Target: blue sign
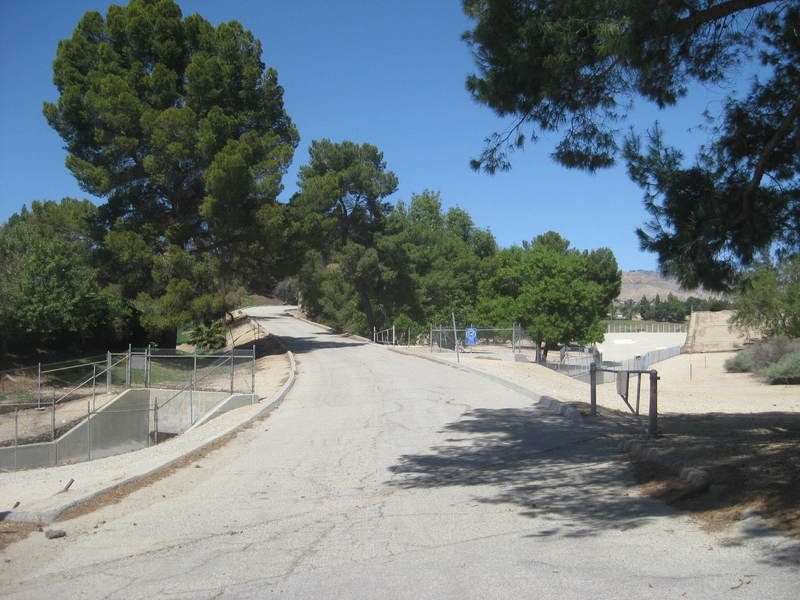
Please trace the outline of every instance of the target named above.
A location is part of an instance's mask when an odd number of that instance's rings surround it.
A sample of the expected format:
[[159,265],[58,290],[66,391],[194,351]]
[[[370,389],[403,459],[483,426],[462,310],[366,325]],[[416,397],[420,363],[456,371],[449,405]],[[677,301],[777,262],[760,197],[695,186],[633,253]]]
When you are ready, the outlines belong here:
[[465,345],[477,345],[477,330],[474,328],[467,328],[465,331]]

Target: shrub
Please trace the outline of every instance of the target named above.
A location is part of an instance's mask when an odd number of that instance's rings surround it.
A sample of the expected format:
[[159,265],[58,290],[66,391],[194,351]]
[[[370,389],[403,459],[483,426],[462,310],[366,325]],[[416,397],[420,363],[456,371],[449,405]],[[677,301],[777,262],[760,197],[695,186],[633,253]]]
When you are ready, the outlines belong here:
[[749,351],[751,349],[747,348],[738,352],[737,354],[725,361],[724,366],[726,371],[735,373],[746,372],[752,372],[754,369],[752,358]]
[[771,384],[796,384],[800,383],[800,350],[784,356],[777,362],[761,370],[758,374],[763,377]]
[[729,372],[750,372],[766,379],[771,383],[800,383],[800,339],[794,339],[783,336],[779,336],[770,340],[758,342],[742,350],[725,362],[725,369]]
[[195,345],[197,349],[202,351],[213,350],[221,348],[226,345],[226,338],[224,324],[220,321],[213,321],[208,324],[199,324],[190,332],[189,337],[191,343]]

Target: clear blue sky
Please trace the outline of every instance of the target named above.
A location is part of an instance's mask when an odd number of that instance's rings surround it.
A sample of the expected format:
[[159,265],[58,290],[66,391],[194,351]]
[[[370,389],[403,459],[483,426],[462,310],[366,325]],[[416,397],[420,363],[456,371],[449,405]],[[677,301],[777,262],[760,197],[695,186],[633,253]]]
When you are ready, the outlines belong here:
[[[645,221],[640,190],[628,180],[623,166],[593,175],[563,169],[549,159],[553,139],[514,155],[512,171],[492,176],[471,171],[468,161],[480,152],[483,138],[503,125],[488,108],[474,103],[464,88],[465,77],[474,70],[471,54],[459,35],[471,26],[461,10],[461,0],[339,1],[305,0],[301,2],[228,0],[181,0],[184,16],[198,12],[214,24],[237,19],[263,42],[265,64],[276,68],[285,91],[285,106],[302,137],[280,199],[287,200],[296,189],[296,170],[307,161],[307,144],[318,138],[376,144],[401,183],[392,201],[404,200],[426,188],[440,191],[445,208],[457,205],[468,211],[478,226],[489,227],[504,247],[553,229],[581,248],[610,247],[623,270],[656,269],[655,255],[640,252],[634,229]],[[56,100],[57,92],[51,81],[51,66],[59,39],[69,38],[80,17],[88,10],[107,11],[107,0],[0,0],[3,18],[0,22],[0,223],[32,200],[58,200],[66,196],[87,198],[64,166],[63,142],[41,116],[42,102]],[[642,130],[658,118],[665,128],[668,142],[690,150],[702,139],[688,128],[698,123],[702,109],[719,109],[722,91],[699,89],[677,109],[661,113],[650,107],[637,108],[635,125]]]

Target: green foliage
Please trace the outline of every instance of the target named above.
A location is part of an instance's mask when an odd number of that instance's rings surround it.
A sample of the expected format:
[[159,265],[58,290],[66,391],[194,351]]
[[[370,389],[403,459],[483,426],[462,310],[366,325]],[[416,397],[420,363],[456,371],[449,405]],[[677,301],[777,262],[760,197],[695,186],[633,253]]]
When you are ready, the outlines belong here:
[[183,18],[179,6],[170,0],[131,0],[127,6],[110,5],[107,14],[86,12],[70,38],[60,42],[52,70],[59,97],[56,103],[44,103],[44,115],[66,143],[67,166],[85,191],[107,199],[96,218],[103,281],[116,285],[141,313],[142,323],[151,333],[220,315],[233,291],[243,283],[265,282],[268,288],[291,264],[283,249],[292,229],[286,225],[287,210],[276,202],[281,180],[291,160],[299,135],[285,111],[276,72],[261,63],[261,43],[235,21],[214,26],[197,14]]
[[800,384],[800,351],[798,351],[783,357],[778,361],[762,370],[760,374],[772,384]]
[[[547,132],[559,131],[563,136],[552,157],[564,166],[592,171],[613,165],[621,152],[625,157],[631,178],[645,190],[645,205],[653,218],[638,232],[644,249],[658,253],[662,271],[676,276],[685,287],[728,291],[740,266],[749,264],[769,246],[796,252],[800,243],[800,153],[796,152],[800,135],[800,40],[796,30],[800,9],[797,3],[757,0],[690,0],[672,3],[634,0],[579,1],[542,3],[531,0],[462,0],[466,15],[476,20],[474,29],[463,35],[473,50],[478,72],[467,79],[467,87],[475,99],[514,121],[506,131],[489,136],[483,153],[472,165],[490,171],[510,168],[509,152]],[[665,146],[657,126],[650,133],[647,149],[634,131],[622,142],[619,127],[627,120],[630,105],[640,98],[662,107],[677,104],[693,82],[728,85],[744,61],[761,62],[760,74],[741,98],[730,97],[723,103],[722,114],[693,166],[684,168],[680,152]]]
[[312,316],[341,329],[370,336],[373,327],[382,328],[401,322],[406,336],[409,328],[415,337],[432,322],[449,322],[451,311],[461,320],[474,320],[477,285],[482,273],[484,259],[496,253],[496,244],[490,232],[476,228],[468,214],[458,207],[443,212],[439,193],[427,191],[413,196],[409,204],[400,203],[393,209],[388,206],[380,228],[371,232],[372,243],[366,246],[351,240],[325,258],[322,252],[311,251],[296,278],[304,309]]
[[4,299],[0,305],[0,339],[16,351],[44,346],[52,351],[102,338],[112,341],[127,330],[129,311],[115,287],[100,288],[90,240],[90,221],[96,210],[91,203],[67,198],[60,202],[33,202],[29,211],[25,208],[0,227],[0,295]]
[[757,333],[770,337],[775,336],[800,337],[800,254],[781,259],[776,266],[761,264],[744,275],[741,282],[740,290],[734,303],[736,314],[733,320],[734,325],[748,332]]
[[740,351],[725,362],[725,369],[730,372],[751,372],[773,384],[795,384],[800,383],[800,339],[794,339],[783,336],[774,338],[754,344]]
[[[520,323],[536,343],[543,348],[545,355],[549,349],[571,342],[584,343],[602,341],[604,328],[600,321],[605,315],[608,291],[620,285],[621,274],[617,270],[598,270],[591,253],[582,253],[570,248],[569,242],[553,232],[548,232],[520,248],[514,247],[499,252],[487,267],[488,277],[480,284],[479,301],[480,312],[489,314],[495,323]],[[603,259],[609,264],[613,259],[613,254],[602,252]]]
[[217,320],[207,323],[199,323],[189,332],[189,342],[195,346],[198,351],[203,351],[216,350],[225,346],[226,342],[225,328],[222,321]]
[[702,311],[717,311],[729,309],[732,305],[730,301],[719,298],[705,299],[691,296],[684,301],[668,293],[667,300],[661,300],[657,294],[651,302],[645,295],[638,303],[631,300],[627,300],[616,306],[615,310],[623,313],[627,318],[632,319],[634,314],[638,314],[643,319],[658,322],[673,322],[677,323],[684,322],[691,312]]
[[387,171],[383,155],[376,147],[369,144],[358,145],[349,141],[337,143],[325,139],[313,141],[309,149],[309,163],[300,168],[298,184],[300,191],[291,201],[300,219],[309,220],[316,247],[328,255],[333,251],[342,249],[349,241],[364,245],[370,243],[374,234],[382,229],[384,220],[391,207],[384,199],[396,190],[399,181],[392,171]]

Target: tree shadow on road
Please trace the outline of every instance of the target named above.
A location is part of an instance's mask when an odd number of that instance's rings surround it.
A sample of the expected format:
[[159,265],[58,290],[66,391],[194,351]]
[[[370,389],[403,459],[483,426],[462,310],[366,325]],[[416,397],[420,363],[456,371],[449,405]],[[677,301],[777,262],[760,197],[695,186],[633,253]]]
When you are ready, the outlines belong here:
[[[303,354],[325,349],[346,347],[351,348],[359,346],[364,346],[368,342],[350,341],[343,340],[336,335],[325,332],[313,337],[280,336],[281,341],[295,354]],[[331,335],[329,339],[320,340],[318,335]]]
[[596,428],[576,426],[560,416],[544,414],[539,408],[517,409],[475,409],[464,414],[462,419],[446,426],[443,433],[463,433],[466,437],[451,437],[446,440],[450,444],[434,447],[431,454],[405,455],[390,470],[395,476],[390,483],[401,488],[428,488],[450,486],[480,486],[479,501],[487,503],[506,503],[518,506],[524,515],[557,522],[567,519],[572,525],[547,528],[535,535],[593,536],[606,529],[631,529],[646,523],[650,517],[668,514],[671,510],[659,503],[642,500],[635,491],[635,482],[625,466],[613,458],[616,452],[603,438],[602,431]]
[[[512,504],[520,509],[520,514],[534,518],[544,526],[532,537],[557,536],[581,538],[597,535],[604,531],[624,531],[641,527],[656,517],[675,515],[675,511],[661,502],[642,497],[625,460],[617,451],[605,429],[596,425],[575,425],[558,416],[545,414],[539,408],[517,409],[478,409],[466,412],[459,420],[445,426],[441,433],[449,435],[445,444],[434,447],[429,454],[404,455],[390,470],[393,474],[390,485],[406,489],[457,486],[473,486],[480,502],[496,504]],[[791,548],[784,547],[771,553],[764,559],[772,564],[790,566],[797,555]]]

